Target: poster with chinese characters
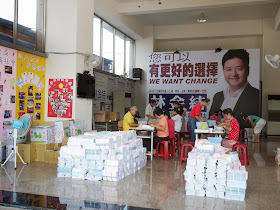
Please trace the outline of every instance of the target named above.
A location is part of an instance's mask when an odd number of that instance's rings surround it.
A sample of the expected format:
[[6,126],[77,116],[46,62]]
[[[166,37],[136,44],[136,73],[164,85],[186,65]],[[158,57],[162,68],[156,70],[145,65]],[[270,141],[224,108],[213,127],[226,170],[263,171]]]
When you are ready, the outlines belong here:
[[72,118],[73,96],[73,79],[49,79],[48,94],[48,117],[68,118]]
[[5,134],[3,127],[3,123],[11,123],[16,117],[16,109],[15,98],[16,92],[15,81],[16,77],[17,61],[16,57],[17,55],[17,51],[6,47],[0,46],[0,115],[0,137],[3,137]]
[[174,107],[173,102],[177,101],[188,110],[186,117],[187,119],[194,105],[198,103],[205,98],[209,98],[211,101],[210,105],[202,110],[202,116],[205,120],[216,111],[220,109],[231,108],[238,117],[238,121],[242,124],[242,114],[259,114],[259,107],[260,53],[259,49],[242,49],[238,50],[223,50],[215,54],[214,50],[204,51],[186,51],[178,53],[168,52],[154,52],[149,55],[148,60],[149,64],[147,74],[147,100],[153,99],[157,101],[157,106],[165,110],[173,111]]
[[104,74],[98,72],[94,72],[95,82],[95,99],[103,100],[107,100],[107,78],[108,76]]
[[45,70],[46,58],[20,51],[17,51],[17,62],[16,87],[16,115],[20,116],[24,114],[30,114],[34,121],[44,121],[45,101]]

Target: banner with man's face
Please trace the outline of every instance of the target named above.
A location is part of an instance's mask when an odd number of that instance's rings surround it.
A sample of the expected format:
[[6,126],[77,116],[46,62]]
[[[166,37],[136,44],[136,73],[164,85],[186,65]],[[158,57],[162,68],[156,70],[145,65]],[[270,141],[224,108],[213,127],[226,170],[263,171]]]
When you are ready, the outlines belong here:
[[174,107],[173,102],[177,101],[188,109],[187,118],[191,110],[195,104],[200,102],[203,98],[209,98],[211,101],[210,105],[202,110],[202,116],[206,119],[216,111],[220,109],[232,108],[237,116],[245,114],[252,114],[259,115],[259,92],[260,70],[260,49],[242,49],[238,50],[223,50],[215,54],[214,50],[202,51],[186,51],[178,53],[168,52],[155,52],[149,55],[148,60],[149,61],[147,81],[147,101],[153,99],[157,101],[157,106],[165,110],[172,111]]

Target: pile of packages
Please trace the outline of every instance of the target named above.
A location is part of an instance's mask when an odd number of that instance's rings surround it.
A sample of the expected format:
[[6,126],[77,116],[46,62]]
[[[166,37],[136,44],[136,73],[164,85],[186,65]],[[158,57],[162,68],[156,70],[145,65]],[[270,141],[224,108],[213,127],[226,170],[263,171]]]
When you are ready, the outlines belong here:
[[68,177],[92,180],[99,180],[118,181],[144,167],[147,163],[146,148],[143,148],[143,144],[142,139],[137,139],[136,131],[127,131],[125,132],[97,132],[85,133],[85,135],[70,137],[68,141],[68,145],[61,147],[59,160],[58,161],[58,177]]
[[231,152],[227,155],[228,150],[217,143],[211,143],[207,140],[196,140],[194,149],[188,153],[188,157],[186,169],[184,175],[186,182],[185,191],[186,189],[186,195],[190,195],[203,196],[217,198],[223,198],[233,200],[237,200],[244,201],[246,188],[247,187],[246,183],[248,176],[245,166],[241,166],[238,156],[237,152]]

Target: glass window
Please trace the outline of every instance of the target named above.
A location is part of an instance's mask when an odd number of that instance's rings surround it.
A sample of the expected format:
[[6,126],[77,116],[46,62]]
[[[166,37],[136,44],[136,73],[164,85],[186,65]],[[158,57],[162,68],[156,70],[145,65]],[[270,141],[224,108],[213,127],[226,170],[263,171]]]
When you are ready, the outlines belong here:
[[5,41],[13,43],[13,31],[14,13],[14,0],[0,0],[0,39]]
[[36,24],[37,4],[37,0],[18,0],[18,45],[34,49],[36,48]]
[[110,25],[105,22],[103,22],[103,39],[102,46],[103,50],[102,55],[103,55],[102,62],[102,70],[113,73],[113,50],[114,40],[113,42],[114,32],[113,34],[114,29]]
[[126,38],[126,57],[125,62],[126,60],[125,67],[125,71],[128,76],[131,75],[133,66],[134,52],[134,44],[133,40],[127,37]]
[[115,74],[119,75],[123,75],[124,73],[124,57],[125,39],[125,35],[118,31],[116,32],[115,43]]
[[100,52],[101,38],[101,19],[95,16],[94,18],[93,27],[93,54],[100,56]]

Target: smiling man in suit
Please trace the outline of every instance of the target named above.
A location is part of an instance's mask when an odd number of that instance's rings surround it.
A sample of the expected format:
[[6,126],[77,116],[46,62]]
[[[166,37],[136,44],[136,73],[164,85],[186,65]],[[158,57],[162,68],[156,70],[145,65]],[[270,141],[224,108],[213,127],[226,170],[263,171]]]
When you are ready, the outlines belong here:
[[235,116],[239,123],[241,128],[248,127],[247,122],[242,119],[242,115],[245,113],[252,113],[258,115],[259,113],[259,90],[251,86],[247,79],[249,75],[250,70],[249,63],[249,54],[246,50],[242,49],[235,50],[228,50],[226,54],[223,57],[222,61],[224,77],[226,81],[229,85],[224,91],[218,92],[214,95],[213,103],[209,112],[210,117],[216,110],[230,108],[234,111]]

